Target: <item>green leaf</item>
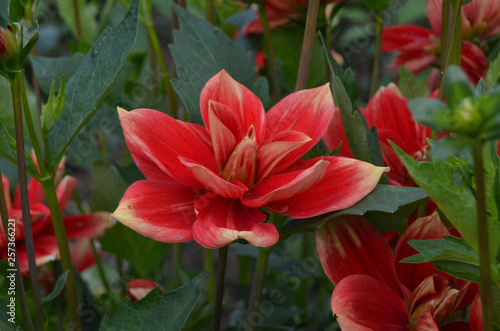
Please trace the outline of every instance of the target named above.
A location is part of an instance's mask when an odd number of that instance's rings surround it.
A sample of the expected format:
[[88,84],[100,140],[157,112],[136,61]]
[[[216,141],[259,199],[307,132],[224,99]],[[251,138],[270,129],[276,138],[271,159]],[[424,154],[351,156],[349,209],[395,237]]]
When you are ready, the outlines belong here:
[[[426,191],[429,196],[436,204],[453,225],[476,252],[478,252],[478,240],[476,220],[476,202],[474,196],[470,190],[460,188],[456,183],[452,181],[453,175],[453,167],[445,161],[423,162],[419,162],[410,157],[401,149],[393,143],[390,143],[394,148],[413,179],[418,185]],[[490,216],[488,218],[488,230],[491,238],[499,238],[499,230],[498,221]],[[496,252],[497,240],[490,240],[490,249],[492,256],[496,256]]]
[[[318,216],[309,219],[299,220],[293,220],[289,222],[279,232],[284,233],[290,231],[298,227],[310,226],[317,227],[321,225],[325,222],[334,218],[345,215],[358,215],[362,216],[369,213],[373,216],[377,216],[380,219],[389,220],[394,213],[404,210],[409,207],[406,211],[406,217],[428,198],[427,194],[420,188],[412,187],[407,187],[379,184],[371,193],[353,206],[349,208]],[[374,225],[383,227],[383,224]]]
[[363,4],[371,10],[375,12],[379,12],[388,8],[389,8],[391,0],[362,0]]
[[[462,7],[471,2],[473,0],[463,0],[462,3]],[[450,0],[450,1],[453,6],[453,8],[456,4],[456,0]],[[477,1],[479,0],[475,0]]]
[[159,288],[155,288],[144,298],[132,305],[128,298],[124,299],[120,305],[110,318],[106,316],[103,319],[99,329],[101,331],[125,331],[152,330],[175,331],[181,330],[201,295],[201,291],[204,284],[210,273],[206,271],[193,279],[187,284],[175,290],[163,294]]
[[487,73],[486,80],[488,88],[490,89],[497,85],[499,83],[500,75],[500,51],[494,61],[490,63],[489,69]]
[[38,79],[42,92],[49,93],[53,82],[55,81],[55,89],[60,89],[60,79],[63,75],[66,79],[70,79],[77,71],[85,55],[81,53],[76,53],[71,56],[52,58],[51,57],[35,56],[31,55],[30,59]]
[[436,160],[442,160],[449,157],[453,155],[458,155],[466,148],[468,148],[469,144],[468,142],[455,135],[449,135],[451,136],[441,138],[436,142],[434,144],[430,150],[431,159]]
[[415,240],[411,240],[408,242],[410,246],[414,248],[420,253],[406,258],[400,261],[406,263],[417,263],[439,261],[456,261],[479,266],[479,257],[469,245],[462,239],[458,238],[460,241],[446,238],[451,236],[447,236],[443,239]]
[[65,97],[65,80],[63,75],[61,81],[59,92],[57,98],[55,95],[55,82],[53,81],[48,100],[46,104],[42,106],[42,112],[41,116],[42,128],[44,138],[46,138],[48,133],[52,128],[57,119],[61,116],[61,112],[65,105],[64,101]]
[[106,231],[106,234],[97,240],[101,243],[103,250],[116,255],[121,258],[126,259],[139,274],[140,278],[148,278],[149,272],[158,267],[169,249],[170,245],[165,243],[159,242],[141,235],[118,222],[114,227]]
[[199,107],[201,91],[207,81],[223,69],[225,69],[231,77],[248,88],[259,97],[266,108],[269,103],[268,81],[263,77],[257,78],[253,63],[248,57],[245,51],[240,45],[234,44],[224,32],[208,23],[203,19],[196,17],[177,6],[173,6],[179,19],[180,29],[174,31],[174,43],[169,46],[175,61],[179,79],[172,81],[173,87],[183,101],[189,113],[191,122],[202,124],[202,120]]
[[14,309],[15,315],[16,316],[13,316],[9,315],[10,310],[9,310],[8,306],[4,303],[2,299],[0,299],[0,328],[1,330],[10,331],[14,331],[19,330],[16,321],[20,313]]
[[401,65],[399,72],[399,88],[404,97],[408,98],[408,99],[412,100],[419,97],[425,97],[429,95],[429,90],[427,86],[427,81],[424,79],[414,75],[405,67]]
[[[77,0],[78,10],[82,27],[82,40],[90,46],[98,31],[97,17],[99,13],[99,7],[96,2],[90,2],[83,0]],[[56,0],[59,12],[59,15],[69,28],[73,36],[77,37],[77,29],[75,21],[75,16],[74,1],[60,0]]]
[[480,282],[480,268],[477,266],[461,262],[451,261],[436,261],[432,263],[436,269],[447,273],[452,275],[457,278],[478,283]]
[[42,299],[42,302],[45,303],[49,302],[53,300],[61,293],[64,288],[69,271],[70,270],[66,270],[63,274],[61,274],[57,280],[51,293]]
[[446,104],[441,101],[436,99],[424,98],[417,98],[409,102],[408,106],[410,109],[415,119],[419,122],[436,130],[441,131],[449,131],[453,128],[453,124],[451,118],[453,114]]
[[23,32],[23,43],[22,48],[20,52],[19,59],[19,63],[24,63],[25,59],[29,54],[32,49],[35,45],[38,40],[39,36],[39,28],[38,23],[36,20],[27,30]]
[[466,75],[461,69],[460,67],[452,65],[447,70],[445,76],[445,81],[444,88],[446,93],[447,99],[447,103],[451,109],[453,109],[462,103],[463,99],[474,97],[475,91],[474,87]]
[[10,162],[14,164],[17,164],[17,160],[16,143],[14,138],[10,136],[10,135],[5,128],[3,124],[4,123],[0,123],[0,156],[1,156]]
[[51,167],[55,167],[78,132],[90,119],[103,99],[123,65],[135,42],[138,22],[138,1],[136,0],[121,23],[112,31],[108,28],[100,35],[92,49],[87,53],[75,75],[69,80],[66,86],[66,104],[61,116],[54,124],[53,128],[48,137],[50,152]]
[[0,1],[0,27],[5,28],[7,28],[8,24],[9,24],[10,0],[3,0],[5,1]]
[[[125,182],[117,171],[115,171],[114,167],[103,164],[95,164],[93,171],[93,179],[89,186],[91,199],[92,203],[90,207],[92,211],[96,211],[105,210],[110,211],[116,209],[127,188],[129,187],[129,183]],[[102,184],[106,182],[106,186]]]

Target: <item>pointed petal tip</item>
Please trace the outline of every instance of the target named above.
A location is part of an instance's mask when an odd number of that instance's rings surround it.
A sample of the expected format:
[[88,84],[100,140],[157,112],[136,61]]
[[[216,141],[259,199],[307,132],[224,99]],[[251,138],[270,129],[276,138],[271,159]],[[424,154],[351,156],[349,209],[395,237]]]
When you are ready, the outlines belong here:
[[117,106],[117,112],[120,119],[123,115],[124,115],[128,113],[129,112],[125,109],[119,106]]

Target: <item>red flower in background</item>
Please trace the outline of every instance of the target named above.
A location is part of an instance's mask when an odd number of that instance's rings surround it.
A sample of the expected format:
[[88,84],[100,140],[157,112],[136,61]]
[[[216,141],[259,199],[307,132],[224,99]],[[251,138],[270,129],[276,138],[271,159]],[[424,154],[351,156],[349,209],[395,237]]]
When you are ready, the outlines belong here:
[[[307,0],[265,0],[265,7],[269,22],[270,28],[274,29],[282,25],[286,25],[292,21],[298,21],[305,20],[309,1]],[[257,17],[246,26],[243,30],[244,35],[251,33],[263,33],[263,27],[259,12],[257,13]],[[325,5],[329,3],[338,2],[343,0],[320,0],[320,5]]]
[[320,157],[305,161],[299,159],[320,140],[332,116],[334,107],[329,85],[293,93],[281,101],[266,113],[259,99],[248,89],[231,78],[224,70],[207,82],[201,93],[200,106],[205,127],[173,119],[169,116],[154,110],[140,109],[129,112],[118,110],[125,137],[134,161],[147,179],[134,183],[126,192],[113,216],[119,221],[143,235],[162,242],[181,242],[193,240],[208,248],[222,247],[241,237],[256,246],[270,246],[278,241],[278,233],[274,225],[263,223],[267,217],[259,208],[263,208],[297,218],[305,218],[352,206],[370,192],[375,186],[385,169],[352,159],[337,157]]
[[[28,190],[33,235],[36,261],[37,266],[38,266],[58,258],[59,254],[57,242],[53,228],[52,221],[49,209],[44,203],[45,197],[42,186],[38,181],[31,179]],[[105,230],[113,225],[109,218],[109,213],[103,212],[96,212],[94,213],[63,217],[65,227],[68,239],[81,238],[89,238],[102,236]],[[18,185],[13,201],[11,201],[9,190],[9,181],[7,177],[2,176],[2,182],[7,204],[9,218],[15,219],[16,230],[15,234],[17,254],[21,271],[26,274],[29,270],[24,239],[24,229],[22,217],[20,193]],[[56,179],[57,185],[56,192],[62,212],[69,200],[76,183],[76,179],[67,175],[61,180]],[[6,258],[8,252],[5,234],[2,225],[0,236],[0,258]]]
[[[398,70],[402,64],[414,74],[418,74],[433,65],[439,67],[439,62],[441,42],[441,22],[442,0],[427,0],[427,16],[432,26],[432,30],[412,25],[403,25],[384,28],[382,40],[382,50],[387,52],[400,51],[392,63],[392,68]],[[472,42],[473,38],[483,38],[494,36],[500,29],[500,3],[495,0],[487,0],[483,1],[474,1],[462,7],[462,32],[464,41],[462,43],[461,65],[472,82],[476,83],[485,76],[488,68],[488,62],[481,48]],[[429,78],[429,87],[433,90],[437,88],[439,73],[438,69],[434,68]]]
[[[388,174],[389,181],[391,185],[417,186],[408,174],[406,169],[400,160],[397,154],[389,143],[389,139],[404,150],[407,154],[412,155],[415,159],[423,161],[427,160],[427,153],[428,147],[427,140],[430,136],[431,129],[422,125],[415,121],[408,107],[409,100],[403,97],[397,86],[391,84],[387,87],[381,87],[369,102],[366,109],[360,109],[366,120],[369,127],[376,126],[384,164],[392,169]],[[332,152],[342,141],[339,156],[353,157],[346,137],[341,118],[339,109],[337,107],[329,127],[323,136],[323,140],[327,148]]]
[[348,216],[335,219],[316,230],[315,234],[317,247],[321,262],[326,273],[335,286],[331,301],[332,310],[341,328],[347,330],[438,330],[438,326],[454,312],[462,309],[471,303],[478,290],[477,284],[456,279],[449,275],[434,270],[431,264],[423,264],[424,268],[403,265],[398,260],[416,254],[406,241],[412,239],[438,239],[449,233],[435,213],[434,215],[416,220],[402,235],[394,256],[381,234],[364,218],[356,216]]

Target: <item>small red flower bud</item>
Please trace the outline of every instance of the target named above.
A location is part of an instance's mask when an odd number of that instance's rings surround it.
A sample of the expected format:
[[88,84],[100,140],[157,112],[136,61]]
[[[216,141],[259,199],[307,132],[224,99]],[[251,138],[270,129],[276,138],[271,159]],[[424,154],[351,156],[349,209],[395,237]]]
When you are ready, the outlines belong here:
[[13,33],[10,24],[8,29],[4,29],[0,27],[0,58],[5,59],[3,60],[7,61],[11,59],[15,56],[17,47],[16,46],[16,40],[14,35]]

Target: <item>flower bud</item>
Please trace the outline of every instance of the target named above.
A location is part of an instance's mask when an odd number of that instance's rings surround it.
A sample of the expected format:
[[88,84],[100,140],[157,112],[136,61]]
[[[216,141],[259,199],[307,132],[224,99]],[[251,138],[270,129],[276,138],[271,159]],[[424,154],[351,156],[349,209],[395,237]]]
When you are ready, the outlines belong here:
[[15,57],[17,48],[16,41],[14,34],[10,25],[7,29],[0,28],[0,58],[7,62]]

